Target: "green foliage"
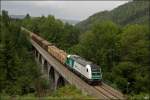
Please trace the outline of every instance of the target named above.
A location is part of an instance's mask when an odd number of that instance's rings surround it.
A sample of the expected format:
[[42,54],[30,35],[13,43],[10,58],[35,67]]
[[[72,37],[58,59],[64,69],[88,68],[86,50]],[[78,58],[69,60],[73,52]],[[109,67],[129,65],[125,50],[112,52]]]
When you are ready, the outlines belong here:
[[92,31],[87,32],[81,35],[80,40],[80,42],[77,47],[78,47],[77,50],[79,50],[77,53],[88,59],[93,61],[101,66],[104,66],[103,71],[105,67],[107,70],[112,68],[109,66],[113,66],[114,62],[117,61],[117,43],[117,35],[119,31],[119,29],[116,25],[111,22],[105,22],[107,23],[96,24]]
[[79,44],[76,45],[71,48],[72,52],[76,53],[100,65],[101,69],[102,67],[103,77],[104,81],[106,81],[110,83],[115,87],[121,89],[124,93],[137,94],[141,92],[148,93],[150,88],[148,84],[150,83],[149,77],[150,67],[150,48],[149,50],[150,44],[150,39],[149,37],[150,35],[148,27],[145,25],[136,25],[138,24],[133,25],[129,25],[123,28],[119,28],[118,26],[111,22],[106,21],[102,23],[94,25],[94,26],[91,31],[88,31],[84,33],[80,36],[80,39]]
[[[14,98],[19,100],[20,99],[36,99],[38,98],[34,96],[46,96],[49,91],[49,85],[50,85],[49,81],[44,78],[40,77],[40,73],[38,68],[33,60],[32,49],[32,47],[27,39],[27,36],[20,31],[20,26],[22,25],[26,27],[36,33],[40,33],[39,35],[43,36],[45,38],[51,42],[55,43],[60,47],[66,49],[74,44],[78,43],[78,39],[79,31],[71,25],[67,24],[63,24],[61,21],[56,19],[52,16],[48,16],[47,18],[43,16],[38,18],[32,18],[28,13],[27,16],[22,21],[20,20],[10,20],[7,14],[7,12],[3,12],[2,16],[0,16],[1,19],[5,18],[5,21],[1,22],[1,26],[2,28],[0,36],[1,36],[0,53],[0,72],[1,90],[0,92],[3,98],[8,99]],[[47,97],[50,98],[57,98],[56,95],[58,95],[60,99],[62,97],[66,95],[60,92],[64,91],[66,89],[71,93],[70,96],[75,96],[80,97],[80,95],[82,96],[79,91],[74,87],[68,86],[70,87],[64,87],[64,90],[62,89],[54,94],[55,97]],[[24,94],[29,94],[27,93],[35,93],[35,95],[26,95]],[[19,95],[24,95],[20,97]],[[15,95],[14,97],[11,95]]]
[[8,21],[10,21],[8,16],[8,12],[3,10],[2,13],[3,16],[1,16],[1,21],[4,22],[0,24],[4,25],[3,24],[6,26],[9,26],[7,25],[11,22]]
[[82,92],[80,90],[76,89],[76,87],[75,86],[67,85],[65,86],[61,88],[60,88],[54,92],[52,96],[57,97],[61,97],[73,99],[77,98],[75,99],[79,98],[77,99],[81,98],[79,99],[83,98],[86,99],[84,98],[88,98],[88,99],[92,97],[88,96],[84,95],[86,94],[82,94]]
[[132,100],[149,100],[150,98],[149,94],[145,93],[140,93],[136,95],[129,95],[129,98],[127,99]]
[[50,93],[50,84],[49,80],[46,80],[48,79],[44,77],[40,77],[36,79],[35,82],[35,95],[41,97],[43,97],[47,95],[47,93]]
[[64,100],[68,99],[66,100],[70,99],[68,100],[73,99],[96,99],[90,96],[88,96],[84,94],[79,90],[74,87],[76,86],[67,85],[64,87],[60,88],[53,93],[52,94],[40,97],[41,96],[36,96],[36,95],[32,93],[33,94],[28,94],[20,96],[19,95],[11,96],[7,95],[9,94],[1,94],[1,99],[6,100],[14,99],[17,100],[35,100],[39,99],[46,100],[53,100],[58,99],[56,100],[64,99],[62,100],[66,99]]
[[53,43],[57,46],[58,46],[63,49],[69,51],[69,49],[67,49],[78,43],[78,38],[80,33],[78,29],[73,27],[73,26],[66,23],[65,25],[61,20],[55,19],[55,17],[50,15],[47,17],[43,17],[45,16],[32,18],[25,18],[22,22],[23,26],[32,31],[38,34],[44,38],[45,39]]
[[[36,66],[36,64],[32,56],[31,46],[27,40],[26,42],[26,38],[20,31],[20,22],[16,21],[10,20],[7,14],[8,13],[2,13],[2,17],[1,17],[3,21],[1,23],[1,28],[2,28],[1,32],[0,53],[0,82],[1,80],[0,84],[1,88],[0,93],[7,93],[10,95],[16,95],[16,94],[20,95],[35,91],[34,90],[34,81],[38,76],[39,78],[39,70]],[[4,10],[3,12],[5,12]],[[3,19],[4,17],[4,21]]]
[[112,76],[113,74],[113,79],[115,80],[113,80],[117,85],[118,83],[118,87],[122,90],[124,91],[122,92],[124,92],[128,91],[126,90],[127,88],[128,83],[129,85],[129,91],[133,91],[136,84],[135,83],[136,70],[138,66],[139,65],[135,65],[131,62],[122,62],[120,63],[116,66],[113,68],[113,72]]
[[11,99],[20,100],[36,100],[40,98],[37,97],[33,95],[35,94],[28,94],[20,96],[20,95],[11,96],[7,94],[1,94],[1,99],[4,100],[13,100]]
[[[126,27],[125,27],[119,37],[120,37],[120,58],[121,62],[115,67],[113,71],[114,75],[114,78],[123,75],[122,77],[126,79],[127,82],[130,82],[129,89],[130,87],[130,92],[137,93],[142,92],[140,91],[148,92],[149,86],[149,74],[148,74],[150,70],[149,71],[150,59],[149,61],[150,56],[149,45],[150,47],[149,41],[150,43],[149,37],[148,39],[149,32],[148,28],[146,26],[136,25],[130,25]],[[124,90],[125,92],[125,89],[121,89]],[[126,84],[127,83],[123,84],[126,85]],[[122,87],[121,85],[120,87]],[[115,83],[115,80],[114,81]]]
[[79,35],[80,33],[78,29],[73,27],[73,26],[66,23],[64,26],[64,30],[63,34],[60,39],[61,43],[60,41],[58,47],[59,45],[59,47],[69,51],[68,48],[69,48],[78,43],[79,39],[78,41],[79,38]]
[[[28,29],[32,30],[33,32],[39,32],[39,29],[38,29],[38,22],[39,22],[39,20],[37,20],[37,18],[32,19],[31,17],[29,17],[30,15],[27,14],[24,20],[22,21],[22,24],[20,25],[25,26]],[[28,16],[28,17],[27,17]]]
[[62,37],[63,28],[63,24],[60,20],[56,20],[54,17],[49,15],[46,19],[45,17],[40,24],[39,30],[41,31],[39,32],[43,34],[39,34],[42,36],[46,39],[50,41],[51,42],[58,43],[58,40],[59,42],[61,35]]
[[148,46],[149,48],[149,40],[148,35],[149,31],[148,27],[137,25],[131,25],[124,28],[123,32],[120,36],[121,50],[122,51],[121,54],[122,58],[121,59],[123,60],[132,61],[136,63],[138,63],[147,64],[149,62],[149,58],[148,60],[150,54],[149,50]]
[[149,6],[150,4],[148,0],[143,1],[141,0],[137,1],[135,1],[129,2],[114,9],[110,11],[107,11],[99,12],[91,16],[87,19],[83,21],[82,21],[75,26],[79,28],[83,31],[86,31],[91,29],[95,23],[99,22],[100,23],[101,23],[105,21],[110,20],[122,26],[125,26],[129,24],[144,24],[149,25]]

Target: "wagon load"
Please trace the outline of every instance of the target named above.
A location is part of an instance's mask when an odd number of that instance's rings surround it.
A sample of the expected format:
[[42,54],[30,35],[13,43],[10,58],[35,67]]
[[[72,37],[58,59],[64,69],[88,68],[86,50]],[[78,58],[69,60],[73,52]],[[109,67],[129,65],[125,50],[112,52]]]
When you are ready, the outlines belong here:
[[32,37],[33,40],[41,46],[42,46],[42,42],[44,39],[39,36],[35,34],[33,34]]
[[62,50],[61,50],[54,46],[48,46],[48,52],[58,60],[62,63],[64,64],[67,57],[67,53]]
[[59,49],[57,47],[53,46],[48,46],[48,52],[53,56],[56,58],[58,58],[58,55],[59,51],[58,53]]
[[65,62],[67,58],[67,53],[65,51],[61,50],[60,51],[59,55],[60,53],[60,59],[61,63],[65,63]]
[[56,53],[55,49],[56,51],[56,47],[54,46],[48,46],[48,51],[51,55],[55,57],[56,56],[55,52]]
[[47,40],[43,40],[42,42],[42,46],[47,52],[48,50],[48,46],[54,45],[53,44],[48,42]]

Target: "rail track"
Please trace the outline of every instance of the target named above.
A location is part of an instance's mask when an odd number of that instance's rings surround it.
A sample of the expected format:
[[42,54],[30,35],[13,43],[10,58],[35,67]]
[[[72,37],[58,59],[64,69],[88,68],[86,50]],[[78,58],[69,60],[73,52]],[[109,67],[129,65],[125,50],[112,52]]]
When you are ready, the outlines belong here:
[[107,98],[110,99],[122,99],[120,100],[125,99],[124,95],[120,92],[111,87],[106,84],[102,82],[102,84],[100,85],[94,86],[92,86]]
[[119,98],[125,97],[124,96],[122,93],[108,85],[104,83],[102,83],[101,87],[106,89],[108,91],[113,95],[114,95]]

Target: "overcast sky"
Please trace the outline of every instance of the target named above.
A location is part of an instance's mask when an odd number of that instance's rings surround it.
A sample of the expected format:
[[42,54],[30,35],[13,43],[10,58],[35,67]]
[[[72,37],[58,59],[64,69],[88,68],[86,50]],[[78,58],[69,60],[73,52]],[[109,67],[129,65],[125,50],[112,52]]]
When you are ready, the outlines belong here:
[[47,16],[49,14],[53,15],[57,18],[66,19],[79,20],[83,20],[90,16],[91,15],[97,12],[103,11],[106,10],[111,10],[116,7],[125,3],[127,3],[127,1],[2,1],[1,4],[1,9],[4,9],[8,11],[10,15],[24,15],[28,13],[33,16],[39,16],[43,15]]

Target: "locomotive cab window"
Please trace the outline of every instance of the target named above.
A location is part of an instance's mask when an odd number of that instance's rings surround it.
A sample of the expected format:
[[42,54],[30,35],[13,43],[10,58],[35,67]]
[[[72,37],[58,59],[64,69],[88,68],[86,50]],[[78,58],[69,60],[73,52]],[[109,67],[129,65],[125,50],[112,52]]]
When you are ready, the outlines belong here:
[[87,71],[88,73],[88,68]]

